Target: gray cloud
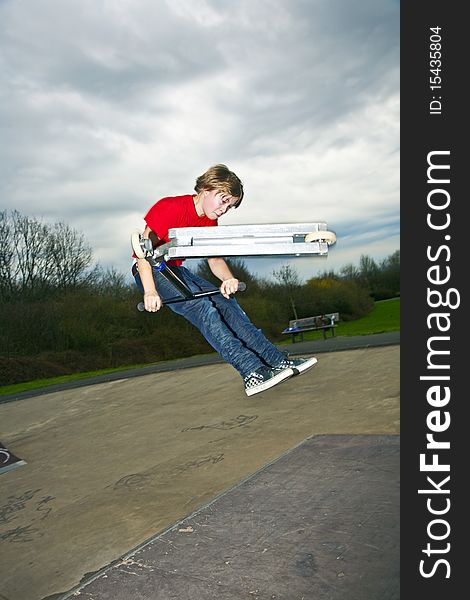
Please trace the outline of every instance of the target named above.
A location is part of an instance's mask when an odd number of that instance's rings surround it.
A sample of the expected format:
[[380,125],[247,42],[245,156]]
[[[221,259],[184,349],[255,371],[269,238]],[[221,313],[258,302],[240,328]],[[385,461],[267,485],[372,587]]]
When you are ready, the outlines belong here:
[[71,223],[85,233],[101,262],[124,270],[129,264],[128,236],[131,229],[141,226],[143,213],[161,196],[191,192],[195,177],[215,162],[227,162],[245,181],[247,196],[242,208],[226,218],[226,224],[327,220],[340,237],[328,264],[341,260],[356,261],[363,252],[391,253],[397,248],[398,214],[399,18],[396,0],[258,0],[252,1],[166,0],[67,0],[9,0],[0,3],[0,99],[2,147],[0,151],[1,208],[16,208],[23,213]]

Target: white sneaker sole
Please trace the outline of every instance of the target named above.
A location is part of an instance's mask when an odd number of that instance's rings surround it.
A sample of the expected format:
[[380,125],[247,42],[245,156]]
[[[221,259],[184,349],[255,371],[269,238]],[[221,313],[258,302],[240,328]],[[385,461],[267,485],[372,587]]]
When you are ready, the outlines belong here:
[[282,371],[272,378],[265,382],[249,389],[245,390],[247,396],[251,396],[266,390],[278,384],[294,375],[294,371],[288,367]]
[[308,359],[298,367],[293,368],[294,374],[301,374],[313,367],[318,361],[315,357],[311,357],[313,358]]

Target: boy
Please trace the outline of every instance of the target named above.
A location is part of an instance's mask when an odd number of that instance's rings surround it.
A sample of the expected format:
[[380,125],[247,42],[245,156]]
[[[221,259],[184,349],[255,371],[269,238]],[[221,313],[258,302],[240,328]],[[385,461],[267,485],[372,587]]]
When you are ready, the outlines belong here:
[[[238,281],[233,275],[224,259],[213,257],[207,259],[211,271],[222,282],[220,288],[221,294],[168,305],[175,313],[180,314],[197,327],[214,349],[242,375],[246,393],[250,396],[267,389],[287,379],[312,367],[318,361],[314,358],[288,360],[252,323],[231,295],[237,291]],[[240,206],[244,195],[243,186],[239,178],[224,165],[220,164],[210,168],[196,180],[195,194],[160,199],[145,215],[146,226],[143,236],[151,239],[154,247],[169,241],[168,232],[169,228],[217,226],[219,218],[231,209]],[[144,308],[150,312],[158,311],[162,305],[162,300],[175,296],[175,288],[155,269],[144,259],[137,259],[136,283],[144,294]],[[213,285],[182,266],[182,260],[172,260],[167,263],[193,292],[213,289]]]

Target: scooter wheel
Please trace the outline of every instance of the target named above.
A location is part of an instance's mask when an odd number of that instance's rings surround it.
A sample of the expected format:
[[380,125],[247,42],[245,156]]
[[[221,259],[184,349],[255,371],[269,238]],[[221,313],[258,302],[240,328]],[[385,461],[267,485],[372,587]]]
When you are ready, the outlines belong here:
[[141,235],[141,231],[136,230],[131,233],[131,243],[132,249],[134,253],[137,258],[145,258],[146,254],[145,250],[144,250],[141,242],[142,238]]
[[305,238],[305,242],[325,242],[329,245],[335,244],[336,240],[336,236],[334,232],[328,231],[315,231],[307,234]]

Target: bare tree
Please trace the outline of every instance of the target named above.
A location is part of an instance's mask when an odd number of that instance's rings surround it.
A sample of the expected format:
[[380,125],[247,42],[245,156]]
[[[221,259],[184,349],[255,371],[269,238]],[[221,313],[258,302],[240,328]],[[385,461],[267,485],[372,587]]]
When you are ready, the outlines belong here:
[[7,211],[0,211],[0,294],[2,296],[11,292],[13,287],[13,276],[12,272],[13,264],[13,234],[11,224],[9,220]]
[[14,256],[13,260],[14,264],[13,277],[15,281],[22,290],[29,289],[36,289],[46,283],[49,277],[48,260],[48,226],[35,219],[22,215],[17,211],[13,211],[12,216],[13,246]]
[[285,289],[294,314],[294,318],[298,320],[298,316],[294,300],[295,292],[299,290],[302,285],[302,282],[298,273],[295,268],[290,265],[284,265],[278,270],[273,270],[273,275],[275,278]]
[[361,255],[359,267],[360,277],[362,284],[370,289],[371,289],[377,281],[379,274],[379,269],[374,259],[366,255]]
[[76,231],[67,224],[59,222],[55,224],[49,229],[48,244],[47,251],[52,280],[53,284],[58,287],[65,288],[75,287],[81,282],[86,281],[86,271],[90,267],[92,260],[92,250],[89,244],[86,242],[83,234]]
[[3,210],[0,214],[0,290],[3,294],[18,291],[37,291],[52,288],[70,288],[82,283],[91,282],[96,275],[92,267],[92,250],[83,235],[64,223],[46,224],[37,219],[22,215],[17,210],[9,214]]
[[340,274],[343,279],[352,280],[358,280],[360,276],[360,275],[359,271],[357,267],[351,263],[349,263],[341,268],[340,273]]
[[115,298],[124,298],[134,291],[133,285],[127,283],[124,274],[118,271],[113,267],[109,267],[105,270],[100,266],[95,267],[95,273],[96,277],[92,280],[97,293],[114,297]]

